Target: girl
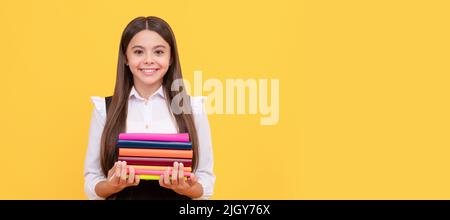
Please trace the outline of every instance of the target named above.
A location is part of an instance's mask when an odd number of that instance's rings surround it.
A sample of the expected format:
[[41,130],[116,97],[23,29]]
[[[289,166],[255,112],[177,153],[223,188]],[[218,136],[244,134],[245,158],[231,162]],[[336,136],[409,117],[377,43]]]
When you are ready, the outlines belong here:
[[[91,97],[95,107],[93,111],[90,128],[89,141],[85,162],[84,176],[85,180],[85,191],[89,199],[207,199],[212,196],[215,179],[213,172],[213,158],[209,125],[207,117],[203,110],[204,99],[200,97],[188,97],[181,80],[182,75],[175,38],[170,26],[162,19],[155,17],[138,17],[131,21],[124,30],[120,42],[116,82],[113,96],[106,99],[101,97]],[[192,166],[192,174],[186,181],[183,175],[183,165],[175,162],[172,167],[168,167],[158,181],[140,180],[132,167],[127,165],[125,161],[115,161],[115,144],[119,133],[189,133],[193,151]],[[180,89],[173,87],[177,82]]]

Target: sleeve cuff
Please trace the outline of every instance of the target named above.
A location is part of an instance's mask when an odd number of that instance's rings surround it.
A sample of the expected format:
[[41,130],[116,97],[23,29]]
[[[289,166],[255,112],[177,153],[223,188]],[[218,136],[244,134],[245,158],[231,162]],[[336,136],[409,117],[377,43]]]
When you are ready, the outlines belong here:
[[88,195],[90,200],[105,200],[106,198],[98,196],[95,191],[95,188],[98,183],[104,180],[107,180],[105,179],[98,179],[94,181],[93,180],[92,188],[89,189]]
[[205,188],[205,184],[199,177],[198,183],[202,186],[203,190],[203,194],[199,197],[197,198],[193,198],[193,200],[209,200],[211,198],[212,194],[213,193],[209,192],[211,190],[207,190],[206,186]]

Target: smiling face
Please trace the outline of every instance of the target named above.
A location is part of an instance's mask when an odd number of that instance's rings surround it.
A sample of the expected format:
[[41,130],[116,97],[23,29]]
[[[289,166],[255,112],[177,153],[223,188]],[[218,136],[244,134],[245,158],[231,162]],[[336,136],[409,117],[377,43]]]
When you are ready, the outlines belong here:
[[131,40],[127,47],[126,51],[127,63],[133,75],[135,85],[149,87],[147,86],[158,87],[162,84],[163,78],[169,68],[171,55],[170,52],[170,45],[156,32],[148,30],[144,30],[137,33]]

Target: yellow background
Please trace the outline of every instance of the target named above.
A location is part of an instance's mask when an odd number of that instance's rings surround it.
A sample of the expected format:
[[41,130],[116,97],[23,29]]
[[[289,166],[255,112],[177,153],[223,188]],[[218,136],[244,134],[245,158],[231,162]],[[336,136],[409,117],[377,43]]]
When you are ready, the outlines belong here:
[[203,79],[216,78],[222,80],[233,78],[249,79],[280,78],[280,122],[274,126],[259,126],[260,115],[210,115],[217,180],[213,199],[450,199],[449,157],[450,153],[449,62],[450,55],[449,34],[450,9],[448,1],[249,1],[87,1],[24,1],[8,0],[1,3],[0,20],[1,108],[0,112],[1,158],[0,199],[85,199],[83,188],[83,167],[92,107],[89,96],[111,96],[114,85],[119,40],[123,28],[133,17],[153,15],[163,17],[173,28],[178,42],[181,61],[185,78],[193,82],[193,71],[203,70]]

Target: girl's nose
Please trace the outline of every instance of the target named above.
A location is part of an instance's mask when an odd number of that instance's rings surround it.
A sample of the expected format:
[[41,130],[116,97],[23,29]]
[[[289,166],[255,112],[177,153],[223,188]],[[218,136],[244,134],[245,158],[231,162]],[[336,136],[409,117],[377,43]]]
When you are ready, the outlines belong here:
[[153,63],[153,59],[151,55],[147,55],[145,58],[144,62],[145,64],[149,64]]

